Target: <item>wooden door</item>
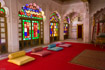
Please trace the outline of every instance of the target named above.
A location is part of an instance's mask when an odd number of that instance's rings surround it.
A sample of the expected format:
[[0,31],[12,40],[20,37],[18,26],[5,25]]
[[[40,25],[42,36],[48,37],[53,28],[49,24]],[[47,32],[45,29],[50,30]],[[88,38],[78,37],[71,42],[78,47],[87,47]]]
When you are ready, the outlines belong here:
[[83,25],[77,25],[77,38],[83,38]]

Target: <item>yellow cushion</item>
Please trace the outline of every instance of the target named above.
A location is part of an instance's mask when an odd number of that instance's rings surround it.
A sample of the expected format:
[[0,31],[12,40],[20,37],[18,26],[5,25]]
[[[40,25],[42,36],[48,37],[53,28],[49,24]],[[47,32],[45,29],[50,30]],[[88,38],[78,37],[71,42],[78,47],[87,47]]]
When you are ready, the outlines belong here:
[[21,56],[23,57],[19,57],[14,59],[10,59],[7,61],[18,65],[22,65],[31,61],[35,60],[35,58],[28,56]]
[[14,52],[16,53],[9,54],[8,58],[11,59],[17,58],[25,55],[27,53],[24,51],[20,51],[18,52]]

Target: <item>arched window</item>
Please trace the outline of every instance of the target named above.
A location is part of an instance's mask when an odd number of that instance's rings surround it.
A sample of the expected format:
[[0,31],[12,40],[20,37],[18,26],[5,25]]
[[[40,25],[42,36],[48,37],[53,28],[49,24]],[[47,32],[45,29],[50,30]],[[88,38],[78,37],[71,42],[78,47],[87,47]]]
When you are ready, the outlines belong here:
[[22,8],[19,12],[20,21],[19,26],[19,43],[20,49],[21,49],[28,46],[29,48],[29,46],[33,46],[43,44],[43,36],[44,38],[43,34],[44,36],[43,31],[44,31],[43,24],[43,19],[44,13],[40,7],[39,9],[39,6],[34,3],[33,4],[31,3],[29,4],[27,4],[24,6]]
[[70,19],[67,15],[64,20],[64,39],[68,39],[69,33],[69,27]]
[[57,12],[53,12],[51,16],[50,17],[50,42],[58,41],[59,39],[59,25],[60,17],[58,13]]
[[6,17],[4,16],[6,16],[4,8],[1,7],[1,2],[0,5],[0,53],[3,53],[8,51],[7,48],[8,50],[8,46],[7,35],[7,26]]

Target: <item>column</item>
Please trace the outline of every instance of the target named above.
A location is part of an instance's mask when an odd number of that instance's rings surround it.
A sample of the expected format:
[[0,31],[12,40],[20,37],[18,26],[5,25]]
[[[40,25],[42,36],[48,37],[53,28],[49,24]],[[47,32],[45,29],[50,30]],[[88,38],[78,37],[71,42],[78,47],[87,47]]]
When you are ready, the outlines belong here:
[[19,21],[18,17],[17,4],[17,0],[8,0],[9,6],[9,11],[10,9],[9,13],[10,12],[9,18],[7,19],[8,23],[7,21],[8,29],[8,52],[14,52],[19,51],[19,46],[18,33],[18,19]]
[[63,19],[61,15],[61,19],[59,25],[60,23],[60,31],[59,29],[60,33],[60,39],[61,41],[64,40],[64,28]]

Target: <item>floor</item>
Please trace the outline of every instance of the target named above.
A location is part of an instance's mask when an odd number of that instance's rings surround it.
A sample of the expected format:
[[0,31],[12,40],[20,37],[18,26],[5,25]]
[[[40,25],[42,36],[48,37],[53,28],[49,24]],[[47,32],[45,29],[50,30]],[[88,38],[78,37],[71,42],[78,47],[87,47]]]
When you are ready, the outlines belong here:
[[[10,63],[7,62],[8,59],[3,59],[5,60],[0,61],[0,68],[1,68],[5,70],[98,70],[96,69],[80,65],[69,63],[71,60],[77,56],[83,51],[87,49],[100,51],[104,51],[105,53],[105,49],[102,49],[97,46],[96,48],[93,44],[76,43],[66,42],[67,43],[72,44],[72,46],[68,48],[64,48],[64,50],[57,52],[51,51],[51,55],[45,57],[41,57],[33,55],[30,55],[30,52],[26,54],[33,57],[37,59],[36,60],[26,64],[22,66],[18,66],[14,64]],[[45,50],[47,49],[45,48],[44,48]]]
[[[84,43],[82,39],[67,39],[63,41],[57,41],[60,42],[71,42],[80,43]],[[0,60],[2,60],[8,58],[8,54],[10,53],[8,53],[0,55]],[[24,49],[26,52],[30,52],[32,48],[28,48],[30,49]],[[37,47],[42,46],[43,47],[47,47],[49,45],[40,45],[38,46],[34,46]]]

